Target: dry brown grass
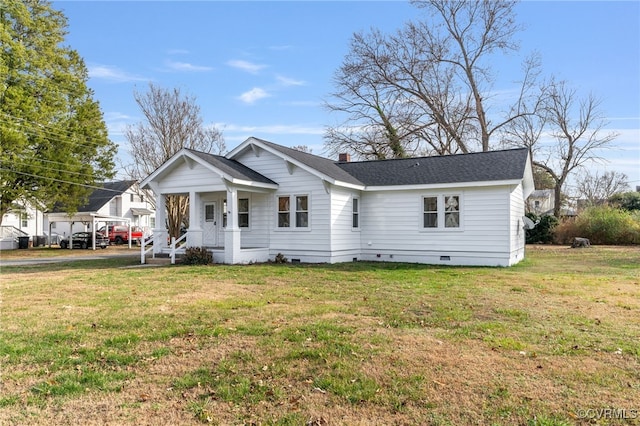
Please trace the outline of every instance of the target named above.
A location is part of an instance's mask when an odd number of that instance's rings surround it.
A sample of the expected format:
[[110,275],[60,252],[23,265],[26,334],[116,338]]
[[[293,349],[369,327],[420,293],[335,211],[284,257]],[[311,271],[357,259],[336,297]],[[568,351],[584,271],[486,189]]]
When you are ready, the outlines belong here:
[[[154,425],[167,424],[285,424],[345,425],[416,424],[640,424],[640,420],[579,419],[580,410],[610,408],[625,409],[628,418],[640,407],[640,248],[598,247],[582,251],[550,246],[531,246],[526,263],[512,268],[450,268],[409,265],[354,264],[329,266],[292,266],[274,265],[140,268],[117,268],[118,263],[95,262],[2,269],[0,424]],[[103,386],[81,379],[93,372],[125,375]],[[63,378],[70,376],[87,388],[72,392],[62,386]]]

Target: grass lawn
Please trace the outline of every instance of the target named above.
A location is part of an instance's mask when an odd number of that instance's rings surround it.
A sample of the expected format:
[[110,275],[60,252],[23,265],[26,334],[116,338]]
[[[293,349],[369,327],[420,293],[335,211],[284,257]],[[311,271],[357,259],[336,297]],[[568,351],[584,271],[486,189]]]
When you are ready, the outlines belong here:
[[449,267],[361,262],[333,265],[168,266],[136,268],[137,257],[1,268],[0,282],[0,424],[156,425],[239,424],[266,425],[517,425],[640,424],[640,247],[595,247],[584,249],[548,246],[530,246],[525,261],[512,268]]

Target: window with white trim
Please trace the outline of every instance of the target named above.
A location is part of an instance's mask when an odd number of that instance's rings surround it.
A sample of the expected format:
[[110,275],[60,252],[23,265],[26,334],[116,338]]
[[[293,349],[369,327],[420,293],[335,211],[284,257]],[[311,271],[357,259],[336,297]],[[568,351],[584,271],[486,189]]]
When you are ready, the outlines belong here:
[[290,227],[290,196],[279,196],[278,199],[278,227],[282,228],[286,228]]
[[[238,216],[237,214],[238,222],[238,227],[243,228],[248,228],[250,223],[249,214],[249,198],[239,198],[238,201]],[[223,217],[223,227],[227,227],[227,200],[224,198],[223,203],[222,213]]]
[[460,228],[460,209],[459,196],[455,195],[444,195],[445,216],[444,214],[446,228]]
[[296,195],[278,196],[277,199],[278,206],[277,219],[277,224],[278,228],[309,228],[309,195]]
[[428,229],[435,229],[448,228],[459,229],[461,226],[461,195],[445,194],[434,196],[426,196],[422,197],[423,213],[423,228]]
[[238,201],[238,226],[242,228],[249,228],[249,198],[239,198]]
[[423,197],[423,227],[428,228],[438,228],[438,197]]
[[296,201],[296,227],[300,228],[301,227],[308,227],[309,210],[308,209],[308,196],[304,195],[295,197]]
[[359,198],[354,197],[352,200],[352,228],[359,228]]

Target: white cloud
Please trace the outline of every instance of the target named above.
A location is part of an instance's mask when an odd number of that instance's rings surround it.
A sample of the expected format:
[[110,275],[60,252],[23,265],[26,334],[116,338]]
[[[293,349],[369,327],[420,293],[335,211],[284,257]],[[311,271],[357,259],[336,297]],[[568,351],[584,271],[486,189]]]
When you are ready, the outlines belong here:
[[148,81],[149,79],[144,77],[133,74],[128,73],[119,69],[120,68],[104,65],[92,65],[88,66],[88,70],[90,78],[101,79],[117,82],[119,83],[137,81]]
[[261,88],[256,87],[246,92],[239,96],[240,100],[248,104],[252,104],[261,99],[272,96],[268,92]]
[[231,60],[226,63],[230,66],[248,72],[252,74],[257,74],[261,70],[268,66],[261,64],[257,64],[242,60]]
[[196,72],[204,72],[213,70],[213,67],[195,65],[190,63],[171,61],[166,61],[167,67],[171,70],[177,71]]
[[306,84],[307,83],[301,80],[297,80],[280,75],[277,75],[276,78],[279,83],[284,86],[302,86]]
[[286,135],[324,135],[324,128],[320,126],[308,126],[295,124],[291,125],[278,124],[265,126],[249,126],[230,124],[226,123],[224,126],[225,132],[234,134],[237,133],[263,134]]

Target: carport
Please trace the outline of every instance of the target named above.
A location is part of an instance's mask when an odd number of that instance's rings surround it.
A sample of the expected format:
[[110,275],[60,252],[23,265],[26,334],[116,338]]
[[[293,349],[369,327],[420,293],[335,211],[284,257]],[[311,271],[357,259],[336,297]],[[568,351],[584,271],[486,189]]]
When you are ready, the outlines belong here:
[[[91,224],[92,240],[92,249],[96,251],[96,225],[100,222],[126,222],[129,233],[128,244],[130,249],[132,247],[131,242],[131,226],[129,218],[104,215],[92,212],[79,212],[72,215],[66,213],[60,212],[58,213],[44,213],[49,222],[49,235],[51,235],[52,229],[52,223],[57,222],[63,222],[70,223],[69,249],[73,249],[73,242],[72,238],[73,232],[73,224],[79,222],[86,225]],[[51,249],[51,239],[49,242],[49,246]]]

